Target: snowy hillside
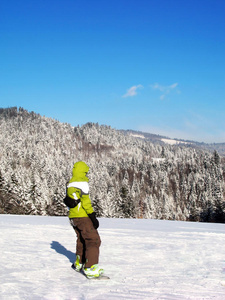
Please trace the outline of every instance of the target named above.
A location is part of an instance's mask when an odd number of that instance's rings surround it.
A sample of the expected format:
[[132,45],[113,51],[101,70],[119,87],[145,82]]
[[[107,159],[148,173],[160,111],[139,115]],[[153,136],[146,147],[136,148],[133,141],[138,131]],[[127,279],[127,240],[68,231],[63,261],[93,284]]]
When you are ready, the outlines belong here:
[[73,271],[70,267],[75,258],[75,234],[69,224],[67,217],[28,216],[0,215],[0,228],[1,232],[0,247],[0,266],[1,270],[0,281],[0,291],[1,299],[46,299],[50,300],[73,299],[91,299],[102,300],[109,299],[224,299],[225,288],[222,284],[225,280],[225,255],[224,251],[225,229],[224,224],[217,224],[135,219],[100,219],[100,225],[99,232],[102,240],[100,260],[100,264],[112,279],[108,281],[90,281],[80,274]]
[[125,134],[108,126],[90,123],[76,127],[30,112],[21,108],[0,109],[0,214],[48,215],[61,216],[67,214],[67,209],[62,200],[65,195],[66,182],[71,178],[73,164],[79,160],[85,161],[90,168],[89,174],[90,182],[90,194],[93,206],[99,217],[164,219],[171,220],[200,221],[225,223],[225,158],[220,157],[216,151],[212,153],[194,149],[184,144],[180,145],[174,145],[154,143],[145,139]]

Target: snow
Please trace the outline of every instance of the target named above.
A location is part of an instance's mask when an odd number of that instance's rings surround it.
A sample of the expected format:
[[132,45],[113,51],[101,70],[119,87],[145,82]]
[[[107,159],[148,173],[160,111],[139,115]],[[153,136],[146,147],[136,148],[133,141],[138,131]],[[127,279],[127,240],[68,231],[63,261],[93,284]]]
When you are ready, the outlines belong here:
[[181,141],[170,139],[166,139],[162,138],[161,141],[163,141],[163,142],[171,145],[182,144],[191,144],[188,142]]
[[100,223],[99,233],[102,241],[100,259],[100,264],[105,270],[105,274],[109,275],[111,279],[107,281],[90,281],[81,274],[77,273],[70,267],[75,258],[75,234],[66,217],[27,216],[9,215],[0,215],[0,227],[1,231],[0,248],[0,291],[1,299],[46,299],[50,300],[69,299],[94,299],[98,300],[125,299],[225,299],[225,254],[224,250],[225,232],[225,224],[201,223],[136,219],[99,219]]
[[153,158],[151,159],[155,162],[160,162],[165,161],[165,158]]
[[135,137],[145,139],[145,136],[140,134],[131,134],[129,135]]

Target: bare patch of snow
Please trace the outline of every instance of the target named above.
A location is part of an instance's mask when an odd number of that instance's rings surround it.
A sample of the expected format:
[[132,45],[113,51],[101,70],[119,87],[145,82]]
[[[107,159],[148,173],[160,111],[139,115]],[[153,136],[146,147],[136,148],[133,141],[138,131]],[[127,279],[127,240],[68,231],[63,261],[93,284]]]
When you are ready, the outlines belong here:
[[145,139],[145,136],[143,135],[135,134],[131,134],[129,135],[135,137]]
[[165,161],[165,158],[153,158],[151,159],[155,162],[160,162]]
[[182,141],[175,140],[171,139],[168,139],[162,138],[161,141],[168,144],[172,145],[179,144],[190,144],[190,143]]

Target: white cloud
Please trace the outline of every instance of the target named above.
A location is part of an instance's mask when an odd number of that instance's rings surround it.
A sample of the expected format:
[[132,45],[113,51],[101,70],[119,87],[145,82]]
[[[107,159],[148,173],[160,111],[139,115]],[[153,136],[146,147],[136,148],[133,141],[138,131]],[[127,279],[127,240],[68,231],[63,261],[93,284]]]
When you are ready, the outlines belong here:
[[178,85],[178,83],[175,83],[170,86],[168,87],[171,89],[173,89],[177,87]]
[[160,97],[160,100],[164,100],[166,96],[167,95],[173,90],[177,88],[178,84],[179,83],[175,83],[168,86],[164,86],[157,83],[154,84],[149,86],[151,87],[151,88],[155,90],[159,90],[162,94]]
[[161,91],[162,93],[165,89],[165,87],[160,85],[157,83],[153,84],[155,85],[150,85],[152,89],[157,89]]
[[126,94],[121,97],[125,98],[128,97],[132,97],[136,95],[137,95],[137,89],[143,88],[144,87],[140,84],[136,86],[132,86],[130,89],[128,89]]

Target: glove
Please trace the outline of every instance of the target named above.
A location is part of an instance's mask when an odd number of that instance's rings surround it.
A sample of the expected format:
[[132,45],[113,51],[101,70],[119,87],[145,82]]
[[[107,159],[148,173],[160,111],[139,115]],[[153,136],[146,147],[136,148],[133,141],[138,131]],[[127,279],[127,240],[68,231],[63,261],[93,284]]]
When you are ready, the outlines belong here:
[[95,229],[97,229],[99,226],[99,221],[97,220],[95,212],[94,212],[90,214],[88,214],[88,215],[92,222]]
[[68,206],[69,208],[73,208],[77,206],[80,201],[80,199],[76,200],[73,199],[68,196],[66,196],[63,200],[67,207]]

